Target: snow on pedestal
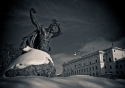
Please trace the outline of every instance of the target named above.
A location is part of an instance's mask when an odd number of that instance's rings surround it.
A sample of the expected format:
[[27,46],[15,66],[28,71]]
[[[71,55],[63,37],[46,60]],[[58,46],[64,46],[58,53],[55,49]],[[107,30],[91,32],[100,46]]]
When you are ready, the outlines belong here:
[[49,54],[43,51],[35,49],[29,47],[25,47],[27,48],[23,48],[25,49],[23,50],[28,52],[20,56],[16,59],[15,60],[14,62],[10,64],[8,68],[4,71],[4,76],[12,77],[17,76],[23,76],[36,75],[43,76],[47,76],[47,77],[53,72],[54,75],[56,71],[54,65],[54,64],[52,60],[52,59]]

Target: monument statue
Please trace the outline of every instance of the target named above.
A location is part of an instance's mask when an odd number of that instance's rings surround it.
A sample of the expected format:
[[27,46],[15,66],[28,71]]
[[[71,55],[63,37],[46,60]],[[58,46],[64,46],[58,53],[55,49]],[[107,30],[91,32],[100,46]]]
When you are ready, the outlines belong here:
[[58,36],[62,33],[60,29],[60,25],[58,24],[56,19],[52,19],[52,23],[47,27],[44,26],[39,24],[36,20],[34,16],[34,12],[35,14],[36,12],[34,8],[31,8],[30,11],[30,17],[33,24],[37,29],[33,32],[27,36],[23,38],[23,42],[21,43],[20,48],[24,53],[21,55],[11,63],[5,71],[4,71],[2,76],[4,77],[8,77],[23,76],[30,76],[32,75],[37,76],[54,77],[56,72],[56,67],[55,69],[54,65],[53,61],[51,57],[48,53],[48,51],[50,51],[49,43],[51,38],[57,37]]
[[27,46],[37,49],[42,50],[46,52],[50,51],[49,43],[51,38],[57,37],[58,36],[62,34],[62,33],[60,29],[60,24],[58,24],[56,19],[52,19],[52,22],[49,27],[45,27],[44,25],[40,25],[36,20],[34,16],[34,15],[36,12],[37,11],[33,8],[31,8],[30,11],[30,17],[33,24],[33,25],[38,29],[34,31],[34,32],[27,36],[23,38],[23,41],[21,45],[20,44],[20,48],[21,50]]

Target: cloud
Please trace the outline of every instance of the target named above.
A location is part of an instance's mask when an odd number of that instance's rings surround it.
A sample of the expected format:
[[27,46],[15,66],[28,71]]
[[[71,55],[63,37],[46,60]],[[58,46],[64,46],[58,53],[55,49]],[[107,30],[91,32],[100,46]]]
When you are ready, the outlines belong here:
[[121,37],[123,38],[119,39],[119,41],[114,42],[115,47],[116,46],[120,46],[118,47],[125,49],[125,37]]
[[[90,52],[97,50],[99,50],[111,47],[111,42],[107,41],[103,38],[98,38],[94,40],[85,44],[79,51],[83,51]],[[94,49],[93,50],[93,48],[94,48]]]
[[83,55],[93,52],[100,50],[102,50],[112,47],[112,43],[113,43],[113,47],[125,48],[125,37],[122,38],[117,41],[114,42],[108,41],[104,38],[100,37],[101,38],[97,38],[94,40],[89,42],[82,46],[82,48],[77,51],[80,51],[82,55]]

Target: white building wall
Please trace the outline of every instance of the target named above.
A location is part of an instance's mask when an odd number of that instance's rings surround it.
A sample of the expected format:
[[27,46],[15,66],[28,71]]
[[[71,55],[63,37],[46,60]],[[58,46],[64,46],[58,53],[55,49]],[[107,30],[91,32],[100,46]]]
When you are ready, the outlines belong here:
[[105,61],[106,57],[105,59],[104,56],[106,52],[102,51],[99,51],[99,56],[100,68],[100,75],[106,74],[105,73],[105,69],[106,71],[105,66]]
[[112,49],[113,54],[113,58],[114,60],[113,61],[119,60],[120,59],[124,57],[125,57],[125,51],[121,50],[116,48],[117,49]]
[[[107,73],[111,73],[115,75],[116,75],[116,61],[124,57],[125,57],[125,51],[114,48],[110,48],[108,49],[91,54],[88,55],[84,57],[84,56],[80,59],[75,60],[70,62],[69,63],[64,65],[63,67],[65,70],[63,72],[64,76],[77,75],[91,75],[95,76],[99,75],[103,75]],[[118,68],[117,71],[118,73]]]

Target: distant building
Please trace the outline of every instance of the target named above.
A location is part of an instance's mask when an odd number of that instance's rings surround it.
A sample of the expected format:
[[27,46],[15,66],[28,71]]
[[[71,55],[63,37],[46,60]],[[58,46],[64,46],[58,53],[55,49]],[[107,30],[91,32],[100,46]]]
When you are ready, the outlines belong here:
[[62,74],[64,77],[74,75],[84,75],[99,76],[106,75],[104,74],[111,73],[113,75],[120,76],[124,76],[125,74],[125,50],[122,49],[117,47],[113,47],[115,48],[109,48],[107,49],[94,52],[81,57],[82,58],[74,59],[72,60],[65,63],[65,62],[61,65],[63,66],[63,70]]

